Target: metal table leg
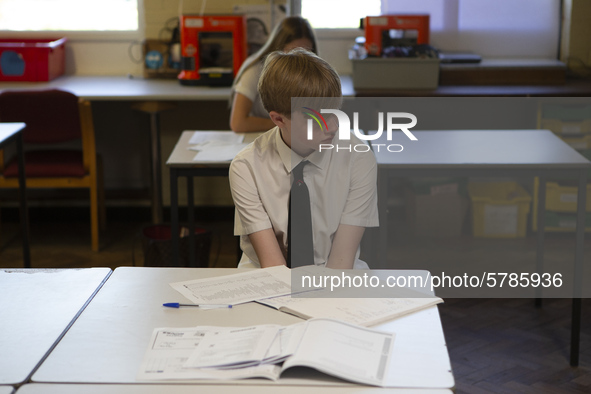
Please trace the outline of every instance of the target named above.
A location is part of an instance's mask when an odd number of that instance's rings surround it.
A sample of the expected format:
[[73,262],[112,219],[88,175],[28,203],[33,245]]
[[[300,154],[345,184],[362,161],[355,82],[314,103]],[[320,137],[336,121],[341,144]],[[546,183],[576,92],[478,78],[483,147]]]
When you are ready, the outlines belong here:
[[170,187],[171,209],[171,235],[172,257],[172,262],[173,266],[179,266],[180,257],[179,254],[179,232],[177,231],[179,226],[178,201],[178,179],[179,173],[178,169],[174,168],[170,168]]
[[574,284],[571,325],[571,347],[570,362],[571,366],[578,366],[579,362],[580,330],[581,314],[582,281],[583,267],[583,255],[584,249],[585,227],[586,196],[587,178],[587,174],[586,170],[581,170],[579,176],[579,180],[577,202],[576,241],[575,254]]
[[19,133],[16,141],[18,156],[18,169],[19,173],[18,177],[19,181],[20,207],[20,215],[22,234],[23,260],[24,268],[31,268],[30,253],[29,226],[29,222],[28,209],[26,200],[26,177],[25,168],[23,136],[22,133]]
[[[539,176],[539,183],[537,192],[538,198],[538,203],[536,215],[537,215],[537,238],[536,261],[536,272],[541,276],[544,271],[544,247],[545,225],[546,188],[546,179],[545,175]],[[542,302],[541,293],[541,288],[536,288],[535,307],[541,307]]]

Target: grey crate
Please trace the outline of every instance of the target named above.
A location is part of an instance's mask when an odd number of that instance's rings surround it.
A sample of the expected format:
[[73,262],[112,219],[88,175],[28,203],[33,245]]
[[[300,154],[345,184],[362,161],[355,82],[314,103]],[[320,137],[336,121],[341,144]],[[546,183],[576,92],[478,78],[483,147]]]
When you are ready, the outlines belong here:
[[355,89],[434,89],[438,87],[439,73],[439,59],[403,58],[367,58],[362,60],[352,60],[353,64],[353,84]]

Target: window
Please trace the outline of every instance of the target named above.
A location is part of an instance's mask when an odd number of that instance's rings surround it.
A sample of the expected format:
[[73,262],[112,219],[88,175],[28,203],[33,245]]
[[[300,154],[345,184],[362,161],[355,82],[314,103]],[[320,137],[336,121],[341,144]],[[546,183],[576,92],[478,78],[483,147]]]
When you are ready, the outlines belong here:
[[9,31],[107,31],[121,32],[138,30],[138,0],[4,0],[0,0],[0,30]]
[[301,14],[304,18],[308,19],[313,28],[350,28],[359,29],[360,18],[370,15],[381,15],[381,0],[340,0],[336,2],[333,0],[301,0]]
[[392,14],[430,14],[430,43],[438,49],[446,51],[469,51],[488,57],[557,58],[559,44],[561,0],[342,0],[337,2],[329,0],[301,0],[301,14],[310,21],[314,28],[357,28],[359,19],[369,15]]

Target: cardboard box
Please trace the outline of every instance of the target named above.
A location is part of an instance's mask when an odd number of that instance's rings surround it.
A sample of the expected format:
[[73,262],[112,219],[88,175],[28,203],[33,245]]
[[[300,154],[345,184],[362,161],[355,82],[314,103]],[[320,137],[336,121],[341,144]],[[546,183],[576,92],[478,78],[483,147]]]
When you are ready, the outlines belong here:
[[516,182],[473,182],[468,185],[469,194],[472,204],[473,233],[474,237],[497,238],[510,238],[525,237],[527,228],[527,216],[530,210],[531,196]]
[[445,237],[461,236],[469,204],[467,198],[455,193],[428,195],[420,195],[415,193],[408,187],[405,192],[407,223],[412,234],[416,236]]

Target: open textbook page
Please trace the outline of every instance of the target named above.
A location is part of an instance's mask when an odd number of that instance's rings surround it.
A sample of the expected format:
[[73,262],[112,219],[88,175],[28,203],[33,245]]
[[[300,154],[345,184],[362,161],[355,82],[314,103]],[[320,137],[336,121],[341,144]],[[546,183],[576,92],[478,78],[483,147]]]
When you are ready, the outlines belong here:
[[405,290],[404,297],[382,298],[330,298],[324,297],[316,290],[316,298],[301,298],[290,294],[256,301],[257,302],[304,319],[319,318],[327,318],[339,320],[358,325],[369,327],[424,309],[442,302],[442,298],[434,297],[411,297],[412,290]]
[[[395,335],[328,319],[314,319],[309,321],[287,327],[280,327],[271,325],[236,328],[208,327],[180,328],[161,328],[154,331],[137,377],[138,380],[182,380],[213,379],[226,380],[258,377],[276,380],[284,370],[297,366],[309,367],[346,380],[370,385],[383,386],[385,372],[388,366]],[[275,329],[275,335],[272,340],[252,339],[258,335],[245,340],[244,330],[257,331],[270,333]],[[240,350],[232,354],[231,345],[241,341]],[[274,339],[282,333],[286,335],[279,340],[279,347]],[[285,359],[282,367],[276,364]],[[250,360],[242,364],[236,360]],[[251,361],[258,357],[258,364]]]
[[250,270],[235,274],[174,283],[169,284],[184,296],[196,304],[201,305],[233,305],[275,296],[289,294],[291,290],[291,281],[290,270],[284,266],[278,266],[262,269]]
[[314,319],[308,321],[296,352],[284,362],[282,370],[297,366],[311,367],[327,374],[354,382],[377,386],[383,386],[394,341],[394,334],[383,332],[348,324],[340,321],[325,319]]

